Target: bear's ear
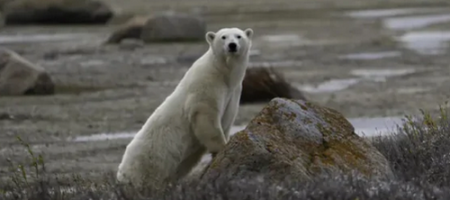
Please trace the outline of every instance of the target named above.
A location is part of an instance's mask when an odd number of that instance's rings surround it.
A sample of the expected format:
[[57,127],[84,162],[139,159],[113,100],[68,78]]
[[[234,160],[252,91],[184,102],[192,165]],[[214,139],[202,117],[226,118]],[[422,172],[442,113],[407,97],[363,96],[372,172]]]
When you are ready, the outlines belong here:
[[248,28],[244,31],[247,36],[247,37],[251,39],[253,35],[253,30],[250,28]]
[[210,31],[211,32],[207,32],[206,34],[206,38],[207,42],[211,44],[213,41],[216,35],[215,33]]

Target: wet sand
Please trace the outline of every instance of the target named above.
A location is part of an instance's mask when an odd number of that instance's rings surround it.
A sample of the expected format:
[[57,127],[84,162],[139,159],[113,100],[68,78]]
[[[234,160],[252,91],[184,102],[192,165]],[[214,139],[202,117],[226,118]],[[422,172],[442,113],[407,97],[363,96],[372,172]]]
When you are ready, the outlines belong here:
[[[358,131],[374,133],[375,128],[393,127],[392,122],[399,122],[397,117],[407,114],[418,114],[420,109],[434,111],[449,98],[450,70],[449,44],[450,38],[450,4],[445,1],[417,1],[395,0],[388,4],[378,5],[374,3],[349,0],[329,1],[293,1],[283,0],[275,5],[266,1],[229,1],[225,4],[220,1],[178,1],[145,3],[141,0],[133,0],[123,6],[116,0],[111,0],[112,5],[125,16],[131,13],[150,13],[162,8],[174,8],[186,10],[208,5],[209,10],[205,13],[209,30],[216,30],[222,27],[235,26],[243,28],[250,27],[256,32],[251,60],[253,66],[271,66],[282,72],[291,83],[305,92],[308,99],[319,104],[336,109],[348,117]],[[16,117],[12,119],[0,119],[0,172],[6,172],[7,157],[15,161],[23,160],[27,155],[26,150],[17,143],[17,135],[29,143],[34,151],[43,153],[48,171],[63,174],[77,173],[94,175],[103,172],[116,169],[126,145],[135,131],[139,129],[151,113],[174,88],[192,62],[206,50],[206,42],[192,43],[105,46],[101,44],[116,26],[112,24],[107,26],[51,27],[8,27],[0,30],[0,46],[9,48],[47,69],[57,84],[57,94],[52,96],[0,97],[0,114],[5,113]],[[242,105],[236,123],[237,127],[244,125],[260,111],[264,104]],[[106,134],[113,138],[109,139],[104,135],[91,140],[93,134]],[[126,133],[121,136],[115,133]]]

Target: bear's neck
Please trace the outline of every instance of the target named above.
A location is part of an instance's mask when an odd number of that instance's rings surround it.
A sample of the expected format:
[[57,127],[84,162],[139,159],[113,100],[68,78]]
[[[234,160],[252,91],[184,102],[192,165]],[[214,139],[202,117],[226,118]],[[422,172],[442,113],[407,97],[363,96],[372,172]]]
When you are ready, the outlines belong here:
[[[242,82],[245,76],[246,69],[248,64],[249,57],[246,53],[242,56],[238,56],[234,57],[228,56],[217,56],[215,55],[213,56],[214,60],[214,65],[221,74],[225,75],[225,80],[230,87],[230,88],[234,88],[242,84]],[[211,51],[210,53],[214,54],[215,53]]]

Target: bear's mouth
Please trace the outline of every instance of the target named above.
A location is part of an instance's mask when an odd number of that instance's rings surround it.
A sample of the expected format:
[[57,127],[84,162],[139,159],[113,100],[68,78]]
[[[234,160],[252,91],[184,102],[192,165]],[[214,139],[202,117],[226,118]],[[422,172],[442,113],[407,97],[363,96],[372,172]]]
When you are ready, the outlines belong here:
[[228,53],[233,54],[234,54],[238,53],[238,49],[236,48],[229,48],[227,49]]

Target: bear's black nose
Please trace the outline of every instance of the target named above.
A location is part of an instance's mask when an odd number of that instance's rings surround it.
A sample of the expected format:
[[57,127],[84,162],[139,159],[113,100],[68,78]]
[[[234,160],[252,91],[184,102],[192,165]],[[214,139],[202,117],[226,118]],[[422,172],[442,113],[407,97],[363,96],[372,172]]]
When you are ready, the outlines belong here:
[[230,52],[236,52],[237,50],[237,44],[235,43],[230,43],[228,46]]

